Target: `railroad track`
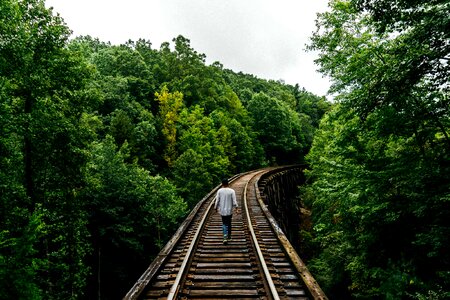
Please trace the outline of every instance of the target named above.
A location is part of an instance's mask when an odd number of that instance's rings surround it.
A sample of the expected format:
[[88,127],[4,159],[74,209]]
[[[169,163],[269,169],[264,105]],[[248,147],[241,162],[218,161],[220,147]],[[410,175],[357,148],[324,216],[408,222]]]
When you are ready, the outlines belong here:
[[239,208],[232,218],[232,240],[223,245],[221,216],[213,210],[213,202],[217,188],[210,192],[194,209],[150,266],[123,299],[286,299],[327,299],[318,286],[262,203],[257,185],[258,180],[263,174],[274,170],[269,168],[235,176],[229,184],[236,192]]

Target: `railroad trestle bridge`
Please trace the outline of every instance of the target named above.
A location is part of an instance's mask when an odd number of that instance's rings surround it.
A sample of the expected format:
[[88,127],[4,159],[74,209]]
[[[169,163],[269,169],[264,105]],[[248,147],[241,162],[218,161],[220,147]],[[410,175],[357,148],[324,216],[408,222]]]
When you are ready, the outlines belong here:
[[198,203],[148,268],[123,299],[310,299],[328,299],[297,253],[282,229],[298,223],[299,216],[294,215],[298,209],[292,201],[287,201],[303,181],[303,166],[288,166],[267,168],[236,175],[230,179],[230,186],[235,190],[240,209],[234,214],[232,219],[233,237],[226,245],[222,243],[221,217],[212,209],[214,197],[219,186],[214,189]]

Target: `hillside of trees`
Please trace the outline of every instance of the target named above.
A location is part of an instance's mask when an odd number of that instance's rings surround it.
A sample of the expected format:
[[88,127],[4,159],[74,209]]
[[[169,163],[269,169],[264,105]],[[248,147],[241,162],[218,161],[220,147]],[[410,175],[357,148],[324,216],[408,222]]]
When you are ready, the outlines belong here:
[[0,299],[120,299],[146,268],[193,206],[224,177],[263,166],[308,162],[307,185],[301,187],[301,200],[312,212],[311,231],[302,231],[309,268],[330,299],[450,299],[450,107],[449,103],[450,85],[450,2],[446,0],[330,0],[330,11],[318,15],[317,30],[311,37],[310,49],[320,53],[317,62],[321,71],[333,80],[334,105],[300,87],[264,79],[227,69],[219,62],[207,65],[205,55],[192,49],[188,38],[180,36],[155,48],[149,40],[128,41],[116,46],[87,35],[69,40],[71,32],[62,19],[44,6],[44,0],[1,0],[0,5]]
[[303,199],[312,208],[314,228],[310,237],[315,254],[309,263],[310,269],[331,299],[450,299],[450,293],[450,96],[450,2],[445,0],[332,0],[329,11],[319,15],[310,47],[321,54],[317,61],[323,73],[331,76],[337,104],[323,119],[307,159],[310,163],[309,182],[313,185],[303,188]]
[[0,299],[120,299],[146,268],[192,207],[225,176],[269,165],[303,162],[321,118],[331,106],[324,97],[319,97],[299,87],[262,79],[226,69],[218,62],[209,65],[205,63],[206,56],[193,50],[187,37],[179,36],[155,49],[149,40],[129,41],[118,46],[87,36],[69,39],[71,32],[62,19],[46,8],[42,0],[4,0],[0,7]]

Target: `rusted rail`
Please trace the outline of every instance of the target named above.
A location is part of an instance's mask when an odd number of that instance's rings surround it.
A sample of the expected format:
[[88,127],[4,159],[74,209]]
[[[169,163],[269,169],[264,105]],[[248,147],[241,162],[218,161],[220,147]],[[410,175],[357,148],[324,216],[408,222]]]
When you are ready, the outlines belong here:
[[233,215],[232,224],[233,229],[231,239],[226,245],[222,244],[221,216],[211,209],[213,200],[218,187],[209,193],[194,209],[169,242],[150,266],[123,299],[286,299],[327,299],[320,289],[273,219],[265,206],[261,201],[257,184],[260,177],[267,172],[277,172],[273,168],[269,168],[235,176],[231,181],[231,187],[236,191],[239,207],[238,212]]

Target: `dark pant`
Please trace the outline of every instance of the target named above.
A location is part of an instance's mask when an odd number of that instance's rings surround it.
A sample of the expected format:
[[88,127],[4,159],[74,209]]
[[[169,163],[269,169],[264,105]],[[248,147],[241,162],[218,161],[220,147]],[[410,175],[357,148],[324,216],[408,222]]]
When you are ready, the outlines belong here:
[[232,214],[228,216],[222,216],[222,221],[223,225],[222,225],[224,237],[225,237],[229,239],[231,238],[232,225],[231,227]]

